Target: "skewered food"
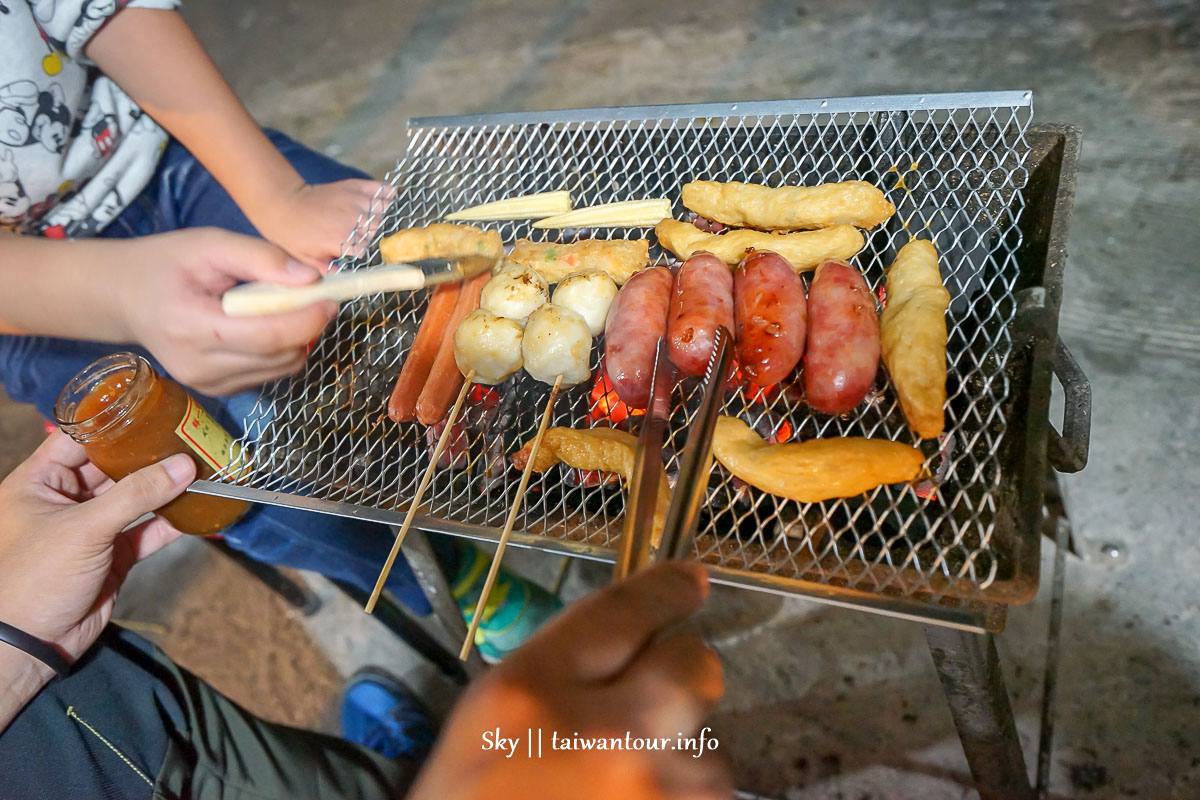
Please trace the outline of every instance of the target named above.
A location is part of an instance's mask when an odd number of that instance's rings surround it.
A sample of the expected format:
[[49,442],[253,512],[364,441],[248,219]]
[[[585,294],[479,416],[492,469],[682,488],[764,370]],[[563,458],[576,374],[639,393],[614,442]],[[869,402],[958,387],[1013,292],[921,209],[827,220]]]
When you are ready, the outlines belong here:
[[549,294],[547,283],[540,274],[528,267],[515,266],[495,274],[483,287],[479,308],[485,309],[500,317],[516,320],[523,325],[530,314],[539,307],[547,302]]
[[425,227],[405,229],[383,238],[380,242],[380,250],[384,263],[401,263],[430,258],[451,258],[476,255],[499,258],[503,255],[502,241],[499,232],[492,230],[483,230],[471,226],[442,223],[435,223]]
[[664,267],[652,267],[634,276],[621,288],[610,310],[605,327],[605,363],[608,376],[619,399],[633,408],[644,409],[649,402],[657,344],[666,334],[673,282],[672,272]]
[[572,207],[569,191],[552,191],[509,198],[473,206],[447,215],[445,220],[504,220],[537,219],[570,211]]
[[743,421],[734,417],[719,416],[714,430],[713,451],[715,459],[739,479],[766,492],[804,503],[859,495],[881,485],[912,481],[918,477],[925,457],[920,451],[910,446],[889,440],[848,437],[810,440],[800,443],[768,444]]
[[533,228],[624,227],[638,227],[655,225],[663,216],[669,216],[671,212],[671,202],[665,198],[614,202],[565,212],[533,222]]
[[467,315],[454,332],[454,359],[460,372],[464,375],[475,369],[475,381],[486,384],[497,384],[503,382],[523,366],[522,349],[523,330],[520,323],[512,319],[499,316],[481,307]]
[[586,321],[577,313],[568,308],[551,303],[547,303],[531,314],[526,325],[522,345],[522,355],[526,371],[534,378],[544,383],[553,385],[560,374],[564,385],[573,385],[587,380],[590,375],[590,354],[592,339]]
[[397,380],[388,404],[388,415],[393,421],[400,422],[410,421],[415,418],[417,402],[437,355],[440,344],[458,299],[462,284],[456,282],[437,286],[428,303],[424,317]]
[[902,247],[887,274],[887,303],[881,318],[881,342],[882,358],[891,378],[910,426],[921,438],[937,438],[945,428],[943,408],[946,398],[946,350],[947,334],[945,314],[950,302],[950,294],[942,284],[935,246],[927,240],[914,240]]
[[680,268],[675,278],[668,320],[667,333],[670,359],[684,374],[703,375],[713,352],[717,328],[722,326],[731,333],[734,329],[733,308],[733,279],[729,269],[720,259],[709,253],[697,253],[689,258]]
[[754,250],[735,270],[733,279],[734,297],[734,318],[739,365],[752,380],[762,386],[770,386],[784,379],[795,368],[804,352],[807,323],[807,302],[802,281],[799,275],[784,258],[774,253]]
[[416,418],[422,424],[431,425],[443,419],[453,403],[461,385],[463,378],[455,362],[454,349],[454,334],[463,318],[478,308],[482,287],[491,276],[485,273],[464,282],[451,315],[443,331],[438,351],[416,405]]
[[[578,430],[564,427],[548,428],[531,469],[537,472],[544,472],[560,462],[577,469],[617,473],[627,482],[632,478],[637,440],[631,433],[611,428],[599,428]],[[665,474],[659,476],[651,546],[657,547],[660,541],[670,500],[670,494]],[[522,470],[528,462],[532,440],[511,457],[514,467]]]
[[813,409],[832,414],[840,414],[850,410],[863,399],[874,383],[878,370],[880,350],[879,320],[876,312],[875,299],[860,272],[852,266],[840,261],[828,261],[817,268],[810,288],[808,302],[808,339],[804,370],[807,402]]
[[644,269],[649,264],[649,242],[644,239],[585,240],[569,244],[549,242],[534,242],[524,239],[519,239],[506,261],[532,267],[550,284],[556,283],[572,273],[586,269],[599,269],[607,273],[618,285],[622,285],[634,274]]
[[855,180],[809,187],[801,186],[783,186],[775,188],[738,182],[693,181],[682,186],[682,200],[685,207],[706,218],[731,226],[775,230],[817,229],[844,224],[870,230],[893,215],[896,209],[879,188],[867,182]]
[[776,234],[745,230],[735,230],[719,234],[707,233],[688,223],[666,218],[656,226],[655,231],[661,245],[683,260],[700,251],[711,252],[730,266],[738,264],[750,250],[769,250],[782,256],[798,271],[806,271],[829,259],[848,259],[862,249],[864,241],[861,231],[850,225],[835,225],[819,230],[785,234]]
[[581,315],[584,319],[592,336],[596,336],[603,330],[609,310],[618,291],[616,284],[604,271],[591,269],[571,274],[559,282],[553,293],[553,303],[570,309]]

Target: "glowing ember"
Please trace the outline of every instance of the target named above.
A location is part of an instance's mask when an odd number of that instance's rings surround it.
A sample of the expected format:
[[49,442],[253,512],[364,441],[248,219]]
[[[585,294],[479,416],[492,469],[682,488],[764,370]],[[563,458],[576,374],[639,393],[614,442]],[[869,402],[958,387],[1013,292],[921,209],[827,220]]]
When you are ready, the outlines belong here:
[[644,410],[632,409],[619,399],[606,372],[602,368],[590,394],[591,403],[589,415],[592,420],[602,420],[606,419],[614,423],[622,422],[630,416],[644,415]]
[[765,440],[769,443],[783,443],[789,441],[795,432],[793,427],[787,420],[783,420],[773,433]]
[[500,400],[500,394],[492,387],[480,384],[475,384],[468,394],[468,401],[474,404],[481,405],[486,408],[490,408],[496,406]]
[[881,284],[876,290],[876,292],[881,308],[885,308],[887,301],[885,284]]

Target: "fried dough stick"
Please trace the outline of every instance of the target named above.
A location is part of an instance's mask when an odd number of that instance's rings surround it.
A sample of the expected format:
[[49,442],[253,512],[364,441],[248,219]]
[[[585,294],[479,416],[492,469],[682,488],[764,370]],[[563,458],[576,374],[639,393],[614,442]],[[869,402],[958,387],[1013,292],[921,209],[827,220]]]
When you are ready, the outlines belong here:
[[923,438],[936,438],[943,432],[946,395],[946,353],[947,333],[945,313],[952,298],[942,282],[935,246],[927,240],[914,240],[902,247],[887,274],[887,303],[881,318],[881,349],[882,359],[895,386],[905,415],[913,431]]
[[741,419],[721,415],[714,430],[713,451],[715,459],[739,479],[768,493],[805,503],[859,495],[881,485],[913,481],[919,474],[925,458],[920,451],[908,445],[890,440],[847,437],[811,440],[799,443],[768,444]]
[[705,233],[691,224],[668,218],[656,225],[655,231],[660,243],[683,261],[698,251],[709,251],[731,266],[736,265],[744,258],[749,250],[764,250],[776,253],[784,258],[799,272],[814,269],[826,260],[847,260],[859,252],[865,243],[860,230],[850,225],[836,225],[819,230],[785,234],[776,234],[747,230],[735,230],[719,234]]
[[823,228],[844,224],[870,230],[895,214],[895,207],[875,185],[862,181],[848,181],[812,186],[783,186],[775,188],[738,182],[693,181],[682,186],[682,199],[684,206],[702,216],[730,226],[779,231]]
[[[637,439],[631,434],[614,428],[575,429],[564,427],[555,427],[547,430],[532,467],[534,471],[543,472],[560,462],[577,469],[617,473],[628,482],[633,472]],[[659,480],[651,543],[652,548],[658,547],[665,524],[665,519],[670,497],[666,476],[662,474]],[[529,458],[532,441],[511,456],[514,467],[523,469]]]

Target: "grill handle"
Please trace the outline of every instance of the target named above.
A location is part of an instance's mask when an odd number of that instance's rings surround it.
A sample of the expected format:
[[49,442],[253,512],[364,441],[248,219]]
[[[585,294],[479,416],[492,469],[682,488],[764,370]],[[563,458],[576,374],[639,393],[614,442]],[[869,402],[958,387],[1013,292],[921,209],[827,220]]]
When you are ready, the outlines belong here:
[[1051,466],[1061,473],[1073,473],[1081,471],[1087,464],[1089,451],[1091,416],[1091,390],[1090,383],[1077,362],[1062,340],[1057,338],[1052,370],[1064,392],[1065,400],[1061,435],[1051,423],[1048,442],[1048,456]]

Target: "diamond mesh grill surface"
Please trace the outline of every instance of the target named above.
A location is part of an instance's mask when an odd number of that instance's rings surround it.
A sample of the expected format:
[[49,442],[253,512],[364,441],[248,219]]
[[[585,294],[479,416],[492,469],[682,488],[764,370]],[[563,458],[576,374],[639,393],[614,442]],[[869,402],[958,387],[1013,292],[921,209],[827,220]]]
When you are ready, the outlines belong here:
[[[696,558],[729,569],[774,576],[774,585],[803,590],[804,582],[924,600],[981,599],[1004,570],[1006,555],[994,538],[1002,466],[998,451],[1008,423],[1004,415],[1016,262],[1032,96],[1028,91],[701,106],[603,109],[413,121],[406,154],[387,178],[396,200],[377,199],[348,242],[341,269],[378,266],[378,238],[401,228],[427,224],[465,206],[531,192],[569,189],[575,205],[660,196],[672,198],[676,218],[689,218],[678,199],[681,185],[691,179],[735,180],[774,185],[862,179],[879,185],[898,209],[891,220],[867,234],[867,246],[854,260],[875,290],[899,248],[913,236],[935,240],[952,302],[949,312],[947,436],[921,445],[934,478],[918,486],[883,486],[861,497],[801,505],[749,488],[714,464],[696,544]],[[432,451],[433,432],[416,423],[394,424],[385,414],[388,397],[423,315],[428,293],[374,295],[346,304],[312,351],[302,373],[267,387],[245,421],[243,486],[340,506],[339,513],[406,510]],[[417,524],[436,529],[440,522],[495,538],[521,477],[506,459],[534,434],[549,388],[521,373],[500,386],[471,395],[463,411],[461,437],[452,441],[452,463],[436,471]],[[854,434],[915,442],[882,369],[872,395],[844,418],[814,413],[785,385],[764,391],[744,383],[727,397],[724,413],[741,416],[764,436],[793,440]],[[517,526],[536,535],[608,549],[620,534],[625,492],[618,480],[558,466],[532,479]],[[562,391],[551,424],[580,428],[613,424],[637,433],[637,420],[600,386],[602,337],[593,344],[593,380]],[[580,236],[650,238],[652,261],[670,263],[649,228],[575,232],[533,231],[527,221],[487,223],[509,243],[519,237],[568,240]],[[699,403],[698,379],[681,382],[666,437],[667,473],[673,481],[689,422]]]

